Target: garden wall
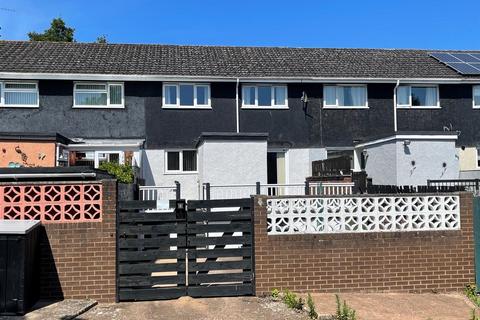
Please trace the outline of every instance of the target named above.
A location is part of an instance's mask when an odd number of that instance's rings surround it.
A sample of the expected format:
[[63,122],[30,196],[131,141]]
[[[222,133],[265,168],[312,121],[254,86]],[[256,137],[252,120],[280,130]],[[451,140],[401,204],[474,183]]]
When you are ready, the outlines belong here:
[[472,193],[460,193],[460,230],[351,233],[312,234],[267,234],[267,196],[255,196],[255,259],[256,295],[268,294],[273,288],[288,289],[298,292],[346,292],[350,291],[379,292],[441,292],[462,290],[466,284],[474,282],[474,257],[473,214],[472,210],[473,198]]
[[116,180],[102,180],[100,181],[79,181],[5,182],[0,184],[0,219],[20,220],[27,219],[41,220],[42,226],[39,246],[40,254],[40,299],[73,299],[90,298],[102,302],[115,302],[116,266]]

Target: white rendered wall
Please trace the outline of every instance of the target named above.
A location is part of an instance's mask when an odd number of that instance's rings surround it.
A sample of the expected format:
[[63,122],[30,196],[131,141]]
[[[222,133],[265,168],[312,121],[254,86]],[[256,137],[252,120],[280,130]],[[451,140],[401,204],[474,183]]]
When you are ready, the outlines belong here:
[[[178,174],[165,174],[165,150],[144,150],[142,161],[142,171],[146,186],[175,186],[175,180],[181,183],[181,197],[185,199],[198,199],[199,194],[198,173]],[[198,162],[197,165],[197,170],[198,169]]]
[[327,158],[327,152],[325,148],[315,148],[311,149],[307,148],[300,148],[298,149],[289,149],[287,152],[287,160],[286,158],[288,179],[287,183],[291,184],[295,184],[304,183],[306,178],[312,176],[312,161],[319,160],[323,160]]
[[[396,144],[397,156],[397,185],[426,185],[428,179],[459,179],[459,159],[455,145],[455,140],[412,140],[409,146],[405,146],[401,140],[397,140]],[[412,161],[415,161],[415,165],[412,165]]]
[[199,176],[202,183],[208,182],[214,185],[245,184],[254,184],[258,181],[262,184],[266,184],[267,180],[267,141],[212,141],[206,140],[198,147],[199,161]]

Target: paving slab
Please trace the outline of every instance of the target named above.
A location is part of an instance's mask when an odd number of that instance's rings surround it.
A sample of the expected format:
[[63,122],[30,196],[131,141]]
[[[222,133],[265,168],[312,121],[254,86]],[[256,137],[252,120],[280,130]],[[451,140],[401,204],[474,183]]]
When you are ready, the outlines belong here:
[[56,302],[44,301],[40,301],[34,306],[32,311],[23,316],[0,317],[0,320],[8,319],[11,320],[21,319],[30,320],[65,320],[74,319],[81,314],[93,307],[98,303],[94,300],[88,299],[69,299]]
[[157,319],[162,320],[166,319],[193,320],[255,320],[259,319],[272,320],[282,320],[286,319],[297,320],[307,320],[308,318],[305,314],[296,312],[287,308],[282,302],[274,302],[269,299],[265,299],[253,297],[204,298],[198,299],[187,297],[183,297],[175,300],[144,302],[125,302],[117,304],[100,304],[78,317],[77,319],[88,320],[103,320],[112,319],[116,320],[147,319]]
[[[389,293],[346,293],[339,295],[342,301],[346,300],[348,305],[355,309],[358,320],[434,320],[465,320],[470,319],[472,310],[475,306],[462,293],[442,294],[411,294]],[[311,294],[314,301],[319,312],[323,314],[334,313],[336,309],[335,294]]]

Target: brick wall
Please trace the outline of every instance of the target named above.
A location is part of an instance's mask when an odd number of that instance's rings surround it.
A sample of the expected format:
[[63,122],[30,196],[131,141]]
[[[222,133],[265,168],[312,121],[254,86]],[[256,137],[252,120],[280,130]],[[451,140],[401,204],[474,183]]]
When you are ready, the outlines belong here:
[[102,302],[115,302],[115,281],[116,272],[115,259],[116,249],[115,245],[116,233],[116,180],[103,180],[102,222],[78,222],[45,224],[40,245],[41,254],[40,273],[40,281],[41,285],[40,296],[45,299],[58,298],[90,298]]
[[255,257],[256,295],[268,294],[273,288],[288,289],[299,292],[329,292],[366,291],[417,292],[454,291],[461,290],[466,284],[474,282],[474,252],[472,198],[471,193],[460,193],[461,231],[447,231],[327,235],[267,235],[266,212],[266,196],[258,196],[254,199],[255,203]]

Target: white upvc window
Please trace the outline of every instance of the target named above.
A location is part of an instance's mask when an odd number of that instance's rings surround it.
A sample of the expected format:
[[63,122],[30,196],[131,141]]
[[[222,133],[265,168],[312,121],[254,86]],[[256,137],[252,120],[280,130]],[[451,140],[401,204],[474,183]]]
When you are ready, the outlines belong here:
[[102,83],[78,82],[74,84],[74,99],[73,108],[124,108],[124,87],[123,83],[116,83],[112,82]]
[[192,173],[197,173],[197,150],[167,150],[165,153],[165,173],[169,174]]
[[183,108],[190,109],[188,108],[203,109],[201,108],[210,109],[211,107],[210,88],[209,84],[176,83],[175,83],[165,83],[163,86],[163,98],[162,104],[163,108]]
[[34,82],[7,81],[3,82],[0,82],[0,107],[15,107],[38,108],[39,106],[39,100],[38,83]]
[[323,108],[343,108],[347,109],[354,108],[368,108],[367,85],[352,85],[324,85],[323,90]]
[[473,108],[479,108],[480,110],[480,85],[477,85],[473,86]]
[[257,85],[246,85],[242,86],[242,108],[269,109],[284,109],[288,108],[288,91],[286,85],[264,85],[261,84]]
[[400,85],[397,89],[396,93],[397,105],[398,108],[440,108],[439,93],[439,89],[437,85]]

